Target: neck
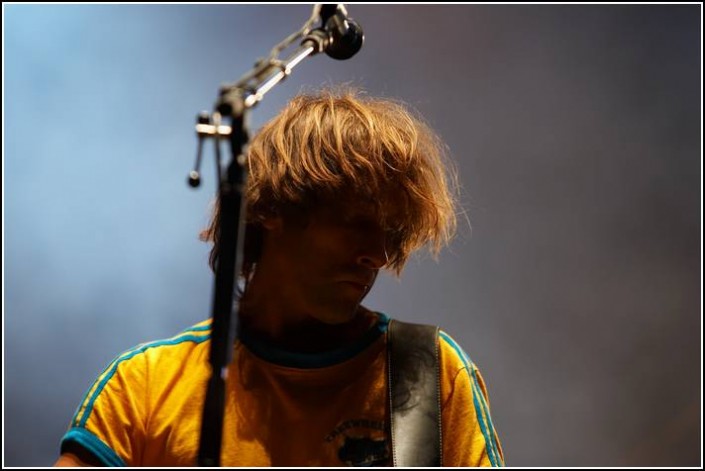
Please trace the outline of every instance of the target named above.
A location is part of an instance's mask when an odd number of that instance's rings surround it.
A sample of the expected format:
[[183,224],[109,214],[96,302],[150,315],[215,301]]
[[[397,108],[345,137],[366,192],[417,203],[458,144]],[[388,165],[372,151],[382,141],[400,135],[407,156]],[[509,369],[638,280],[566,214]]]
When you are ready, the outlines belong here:
[[376,316],[362,306],[355,318],[346,324],[331,325],[323,323],[314,319],[300,322],[273,326],[264,322],[259,322],[257,313],[241,316],[240,329],[251,337],[274,346],[282,350],[298,353],[322,353],[354,344],[375,324]]
[[302,353],[320,353],[353,344],[363,336],[377,321],[377,316],[371,311],[360,305],[352,319],[348,322],[340,324],[328,324],[301,313],[294,314],[278,303],[274,297],[265,295],[267,291],[258,289],[257,285],[250,284],[240,301],[239,316],[239,329],[251,337],[288,351]]

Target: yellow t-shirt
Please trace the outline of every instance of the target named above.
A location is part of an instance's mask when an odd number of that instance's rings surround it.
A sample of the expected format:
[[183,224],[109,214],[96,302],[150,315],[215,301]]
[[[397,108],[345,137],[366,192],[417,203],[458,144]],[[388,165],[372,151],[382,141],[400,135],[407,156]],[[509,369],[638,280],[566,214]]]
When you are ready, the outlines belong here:
[[[390,466],[390,446],[387,442],[386,334],[389,318],[378,313],[378,323],[355,346],[320,354],[300,354],[282,351],[245,338],[236,343],[233,362],[228,367],[221,458],[221,466]],[[61,444],[77,444],[88,450],[107,466],[196,466],[205,391],[210,372],[208,363],[210,331],[210,320],[199,324],[170,339],[143,344],[120,355],[108,366],[86,393]],[[504,466],[503,452],[491,420],[486,389],[479,371],[453,339],[441,330],[440,341],[443,466]]]

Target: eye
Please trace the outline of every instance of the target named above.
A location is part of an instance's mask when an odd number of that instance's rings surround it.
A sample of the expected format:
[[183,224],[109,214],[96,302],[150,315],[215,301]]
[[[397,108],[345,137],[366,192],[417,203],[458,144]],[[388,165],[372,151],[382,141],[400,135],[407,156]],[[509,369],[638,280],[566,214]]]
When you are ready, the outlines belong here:
[[340,223],[346,226],[358,228],[363,229],[369,229],[374,227],[376,223],[368,214],[362,213],[355,211],[354,212],[348,211],[341,211],[338,215],[334,216]]

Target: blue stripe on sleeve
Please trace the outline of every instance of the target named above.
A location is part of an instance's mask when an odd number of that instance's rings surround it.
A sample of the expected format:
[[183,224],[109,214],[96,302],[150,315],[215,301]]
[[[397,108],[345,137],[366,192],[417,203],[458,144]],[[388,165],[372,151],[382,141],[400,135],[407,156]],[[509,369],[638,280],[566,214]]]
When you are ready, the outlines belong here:
[[181,333],[194,332],[199,332],[211,330],[212,326],[210,321],[209,323],[205,325],[192,327],[185,330]]
[[[72,426],[78,426],[79,416],[81,410],[86,401],[87,398],[95,382],[86,390],[77,408],[71,421]],[[120,355],[110,362],[102,372],[98,376],[98,378],[102,376],[106,373],[113,363],[114,363],[124,354],[120,354]]]

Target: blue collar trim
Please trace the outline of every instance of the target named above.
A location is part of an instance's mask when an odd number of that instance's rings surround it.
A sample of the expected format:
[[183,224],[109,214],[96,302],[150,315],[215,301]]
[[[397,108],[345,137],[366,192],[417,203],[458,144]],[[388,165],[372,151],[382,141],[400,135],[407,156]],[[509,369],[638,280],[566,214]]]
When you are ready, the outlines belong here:
[[239,339],[244,346],[254,354],[264,360],[284,367],[303,368],[307,369],[329,367],[346,361],[354,357],[371,345],[382,335],[387,331],[390,318],[383,313],[375,312],[378,318],[377,323],[370,329],[354,344],[341,348],[314,354],[287,351],[260,340],[251,337],[245,333],[240,333]]

